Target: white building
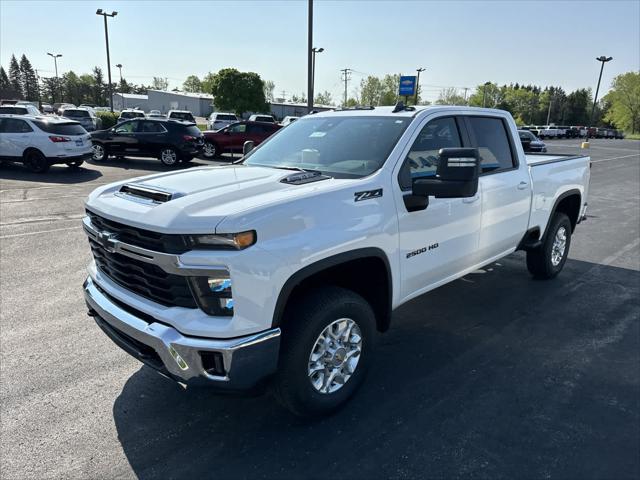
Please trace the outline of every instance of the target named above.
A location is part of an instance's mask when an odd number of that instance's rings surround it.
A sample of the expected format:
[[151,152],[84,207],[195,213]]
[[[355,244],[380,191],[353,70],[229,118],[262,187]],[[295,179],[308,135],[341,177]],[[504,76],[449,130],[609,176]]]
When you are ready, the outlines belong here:
[[213,96],[205,93],[195,93],[153,90],[148,90],[148,110],[159,110],[162,114],[166,114],[170,110],[188,110],[195,116],[206,117],[214,111],[213,102]]
[[114,110],[120,111],[126,108],[130,109],[135,108],[145,111],[149,111],[148,102],[148,96],[146,95],[133,94],[121,93],[113,93],[113,106]]

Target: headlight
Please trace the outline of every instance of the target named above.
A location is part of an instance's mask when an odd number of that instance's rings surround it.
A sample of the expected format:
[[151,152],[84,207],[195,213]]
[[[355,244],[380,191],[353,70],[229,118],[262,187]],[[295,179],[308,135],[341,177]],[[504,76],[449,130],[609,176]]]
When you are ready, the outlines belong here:
[[249,247],[256,243],[257,237],[256,232],[254,230],[233,234],[213,234],[191,235],[187,236],[187,241],[190,247],[199,248],[208,248],[230,250],[241,250]]

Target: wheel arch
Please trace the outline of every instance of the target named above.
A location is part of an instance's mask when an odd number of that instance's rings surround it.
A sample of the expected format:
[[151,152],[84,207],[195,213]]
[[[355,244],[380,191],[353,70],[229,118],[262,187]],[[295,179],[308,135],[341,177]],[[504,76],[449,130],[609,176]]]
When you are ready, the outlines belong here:
[[32,152],[36,152],[46,157],[46,156],[39,148],[32,146],[28,146],[23,152],[22,156],[23,160],[26,160],[27,155]]
[[566,214],[570,218],[572,232],[574,231],[579,219],[582,195],[579,189],[570,189],[560,194],[556,199],[553,207],[550,213],[549,219],[544,233],[543,238],[547,235],[549,224],[556,212],[561,212]]
[[284,320],[287,308],[295,297],[302,295],[310,289],[324,285],[330,285],[342,287],[353,291],[361,296],[370,303],[375,312],[377,329],[382,332],[388,330],[391,318],[393,286],[392,281],[391,267],[387,256],[383,250],[373,247],[369,247],[350,251],[331,256],[318,261],[299,270],[289,277],[281,289],[276,302],[272,323],[273,327],[280,326]]

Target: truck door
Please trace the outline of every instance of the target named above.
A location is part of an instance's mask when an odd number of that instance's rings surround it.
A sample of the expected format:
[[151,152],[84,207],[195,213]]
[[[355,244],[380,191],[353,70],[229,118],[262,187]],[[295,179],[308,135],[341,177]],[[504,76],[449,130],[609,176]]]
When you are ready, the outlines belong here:
[[427,208],[412,211],[406,205],[404,197],[411,194],[411,183],[413,178],[435,176],[439,149],[467,146],[462,141],[461,131],[458,120],[452,116],[429,119],[423,123],[409,143],[398,176],[399,190],[401,194],[398,199],[400,262],[402,274],[402,298],[420,293],[469,267],[474,265],[479,238],[481,211],[480,193],[472,198],[437,199],[431,196]]
[[464,116],[472,145],[479,150],[482,169],[479,185],[482,197],[482,215],[480,237],[478,252],[483,262],[516,247],[527,230],[531,205],[531,186],[527,164],[520,165],[518,161],[518,151],[510,130],[505,119],[496,117]]

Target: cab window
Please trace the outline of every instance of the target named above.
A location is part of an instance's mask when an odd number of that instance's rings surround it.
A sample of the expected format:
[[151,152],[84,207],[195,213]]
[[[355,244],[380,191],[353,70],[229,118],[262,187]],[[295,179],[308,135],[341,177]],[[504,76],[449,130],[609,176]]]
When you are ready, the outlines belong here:
[[507,170],[511,169],[515,167],[513,156],[508,134],[505,123],[502,119],[498,118],[480,117],[468,116],[467,120],[474,147],[478,149],[483,173]]
[[423,128],[418,135],[406,157],[400,173],[399,179],[402,190],[407,190],[411,189],[413,179],[424,177],[432,177],[436,175],[438,160],[438,153],[441,148],[460,148],[462,145],[459,130],[456,121],[453,117],[436,118],[428,122]]

